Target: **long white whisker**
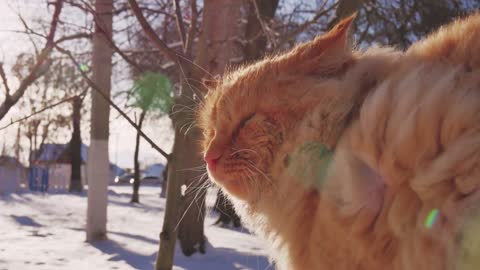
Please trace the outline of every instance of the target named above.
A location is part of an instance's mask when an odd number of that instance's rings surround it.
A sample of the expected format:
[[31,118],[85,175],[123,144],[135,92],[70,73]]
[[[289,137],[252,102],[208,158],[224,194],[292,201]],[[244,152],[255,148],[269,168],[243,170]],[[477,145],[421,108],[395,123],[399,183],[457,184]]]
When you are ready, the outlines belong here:
[[233,156],[238,153],[245,152],[251,152],[257,155],[258,156],[260,156],[257,152],[251,149],[244,148],[246,149],[240,149],[235,151],[230,154],[230,156]]
[[194,66],[205,72],[206,74],[213,78],[214,77],[210,72],[199,65],[195,63],[191,60],[179,54],[177,54],[176,53],[177,57],[181,58],[190,63]]
[[[175,232],[178,228],[178,227],[186,215],[186,214],[190,208],[193,204],[193,203],[195,200],[198,194],[199,193],[197,193],[186,209],[183,213],[176,226],[175,226],[174,230]],[[192,181],[192,183],[188,186],[190,186],[196,181]],[[201,177],[200,179],[202,179]]]

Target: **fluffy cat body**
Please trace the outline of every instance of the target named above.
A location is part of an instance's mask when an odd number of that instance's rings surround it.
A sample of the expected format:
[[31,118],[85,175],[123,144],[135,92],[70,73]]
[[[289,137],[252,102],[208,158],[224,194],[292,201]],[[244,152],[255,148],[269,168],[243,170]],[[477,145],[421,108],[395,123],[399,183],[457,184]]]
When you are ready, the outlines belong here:
[[[363,52],[352,51],[348,46],[347,33],[353,17],[347,18],[325,35],[285,53],[239,69],[225,76],[220,82],[210,83],[210,91],[199,113],[199,123],[204,132],[203,147],[210,175],[232,198],[244,221],[258,234],[266,238],[272,245],[272,258],[278,269],[399,270],[413,269],[424,270],[477,269],[473,258],[480,255],[480,249],[472,249],[471,241],[478,241],[468,229],[478,216],[475,205],[480,203],[480,56],[480,15],[474,15],[445,27],[426,39],[415,44],[405,53],[386,48],[373,48]],[[331,160],[326,161],[324,148],[331,152]],[[431,224],[425,221],[436,212]]]

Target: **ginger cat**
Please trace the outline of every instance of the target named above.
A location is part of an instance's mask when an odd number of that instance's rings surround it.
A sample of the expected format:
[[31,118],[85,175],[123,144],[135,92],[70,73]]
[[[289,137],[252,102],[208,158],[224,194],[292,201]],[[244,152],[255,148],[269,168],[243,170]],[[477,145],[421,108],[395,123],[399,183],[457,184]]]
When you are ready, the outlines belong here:
[[480,234],[475,235],[475,228],[480,231],[480,191],[480,15],[474,15],[449,25],[414,45],[406,53],[387,48],[372,48],[365,51],[354,51],[349,45],[347,32],[354,16],[344,19],[334,29],[310,42],[299,45],[290,51],[235,70],[217,81],[207,82],[209,92],[198,113],[198,124],[204,132],[202,144],[210,178],[230,195],[243,219],[255,232],[264,237],[272,244],[272,257],[277,269],[286,270],[314,269],[359,270],[421,270],[480,269]]

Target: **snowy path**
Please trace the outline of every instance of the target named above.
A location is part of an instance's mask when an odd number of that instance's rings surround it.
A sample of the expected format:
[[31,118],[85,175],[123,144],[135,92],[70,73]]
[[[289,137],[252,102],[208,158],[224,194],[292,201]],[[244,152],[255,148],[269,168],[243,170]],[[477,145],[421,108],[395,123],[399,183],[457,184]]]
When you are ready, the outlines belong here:
[[[165,200],[158,197],[159,189],[155,187],[141,187],[141,205],[129,205],[130,186],[110,187],[108,215],[108,240],[94,245],[84,242],[85,238],[84,225],[85,225],[86,195],[54,194],[45,195],[28,193],[0,196],[0,270],[33,269],[37,270],[78,269],[152,269],[156,254],[158,234],[160,231],[163,215]],[[175,262],[176,270],[185,269],[192,270],[245,269],[258,270],[273,269],[264,256],[266,252],[260,240],[247,233],[210,225],[215,221],[215,216],[207,216],[206,221],[206,235],[209,242],[206,255],[195,254],[194,256],[187,258],[177,250]]]

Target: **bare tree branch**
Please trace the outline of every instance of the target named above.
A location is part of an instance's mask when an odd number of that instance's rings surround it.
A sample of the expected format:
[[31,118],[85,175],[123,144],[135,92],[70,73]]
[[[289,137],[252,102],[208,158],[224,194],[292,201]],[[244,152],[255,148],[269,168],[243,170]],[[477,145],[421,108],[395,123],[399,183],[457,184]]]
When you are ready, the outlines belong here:
[[37,79],[42,75],[42,70],[46,61],[52,50],[55,44],[54,39],[59,19],[63,4],[63,0],[57,0],[55,3],[55,7],[50,26],[50,28],[45,45],[38,56],[35,65],[31,69],[29,73],[20,83],[18,88],[13,94],[6,97],[2,104],[0,106],[0,119],[4,117],[8,112],[12,106],[16,104],[23,95],[27,88]]
[[[312,19],[306,21],[300,25],[295,28],[296,29],[290,32],[291,33],[286,34],[278,44],[279,48],[280,47],[284,44],[294,39],[298,35],[303,32],[309,27],[313,24],[317,22],[321,17],[325,16],[338,6],[338,1],[327,8],[323,9],[325,6],[325,4],[323,5]],[[327,3],[328,1],[324,2]]]
[[[129,116],[112,101],[88,76],[85,72],[80,69],[80,72],[82,76],[87,82],[91,88],[97,92],[103,98],[120,114],[127,120],[131,126],[135,128],[146,141],[156,150],[161,154],[168,160],[169,159],[169,155],[150,139]],[[71,52],[56,45],[56,49],[63,54],[64,54],[73,62],[75,66],[78,66],[79,64],[74,57]]]
[[[161,52],[170,60],[175,62],[179,62],[178,59],[179,53],[176,52],[170,49],[163,40],[160,39],[148,22],[142,13],[141,9],[140,9],[136,0],[128,0],[129,3],[132,9],[133,14],[134,14],[141,26],[143,30],[148,37]],[[184,56],[181,57],[184,58]]]
[[190,58],[192,57],[192,50],[195,37],[195,34],[198,17],[198,13],[196,0],[190,0],[191,15],[191,19],[187,37],[185,43],[185,49],[184,51],[186,56]]
[[38,48],[32,37],[28,32],[29,28],[30,29],[28,25],[24,19],[19,12],[18,15],[17,13],[19,19],[27,31],[27,35],[34,48],[36,56],[37,55],[39,54],[39,52]]
[[85,38],[86,39],[91,39],[93,35],[90,33],[78,33],[76,34],[71,35],[67,36],[64,36],[58,39],[53,43],[56,45],[57,45],[63,42],[72,40]]
[[18,120],[13,120],[8,124],[2,127],[0,127],[0,131],[1,130],[5,129],[17,123],[22,122],[36,115],[53,108],[57,106],[67,102],[73,99],[78,96],[82,96],[86,95],[87,91],[86,90],[84,91],[78,95],[71,96],[63,99],[57,102],[46,106],[41,109],[21,118],[17,119]]
[[178,33],[182,42],[184,51],[185,51],[186,47],[186,33],[184,25],[183,16],[182,18],[181,8],[179,2],[179,0],[173,0],[174,8],[175,12],[175,16],[177,28]]
[[275,35],[268,25],[263,19],[261,15],[260,8],[259,10],[258,4],[256,0],[251,0],[252,3],[259,23],[263,31],[265,36],[266,36],[268,41],[275,47],[277,46],[275,38]]
[[8,97],[9,99],[10,93],[10,89],[8,85],[7,77],[6,76],[3,67],[3,63],[0,62],[0,75],[2,79],[6,92],[5,96],[7,100]]

